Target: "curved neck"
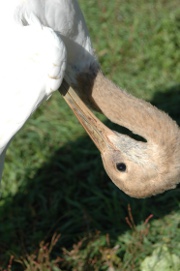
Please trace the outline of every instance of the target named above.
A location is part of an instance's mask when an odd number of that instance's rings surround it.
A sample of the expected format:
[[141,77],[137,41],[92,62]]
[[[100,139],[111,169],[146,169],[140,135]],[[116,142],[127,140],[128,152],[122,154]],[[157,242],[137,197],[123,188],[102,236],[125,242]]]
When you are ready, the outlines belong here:
[[95,109],[101,112],[109,119],[113,122],[127,128],[136,134],[146,139],[148,143],[152,143],[164,145],[169,141],[177,140],[180,135],[180,130],[176,123],[166,114],[150,104],[151,103],[146,102],[131,95],[120,89],[114,84],[106,78],[105,78],[101,72],[97,72],[96,77],[91,74],[83,74],[79,75],[79,84],[78,88],[75,87],[79,93],[82,99],[88,104]]
[[78,85],[72,87],[75,88],[82,100],[92,108],[101,112],[109,119],[113,122],[127,128],[136,134],[144,138],[148,142],[137,141],[126,135],[121,134],[121,140],[118,140],[118,146],[122,151],[125,154],[132,160],[144,165],[149,171],[149,166],[153,165],[154,167],[159,169],[161,173],[167,172],[168,178],[174,179],[173,183],[177,183],[179,180],[172,173],[177,174],[177,170],[180,174],[180,167],[179,163],[180,159],[180,130],[176,123],[166,114],[150,104],[140,99],[138,99],[120,89],[110,81],[104,77],[101,72],[97,71],[97,75],[91,72],[80,74],[78,78]]

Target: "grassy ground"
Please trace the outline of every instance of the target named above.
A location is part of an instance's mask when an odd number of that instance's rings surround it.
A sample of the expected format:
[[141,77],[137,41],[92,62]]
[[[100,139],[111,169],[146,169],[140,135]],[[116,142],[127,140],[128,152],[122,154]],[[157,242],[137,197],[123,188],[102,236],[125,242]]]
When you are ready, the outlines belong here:
[[[180,229],[179,225],[180,217],[179,210],[180,204],[179,189],[148,199],[138,200],[130,198],[117,189],[107,177],[102,166],[99,154],[95,147],[68,108],[61,97],[57,93],[37,111],[13,141],[7,153],[5,168],[1,189],[2,196],[0,203],[0,270],[11,270],[44,271],[48,270],[96,271],[102,270],[115,271],[135,271],[162,270],[154,262],[150,269],[142,264],[145,258],[149,263],[153,252],[159,249],[158,256],[163,261],[163,265],[168,258],[168,266],[162,268],[163,271],[176,271],[180,270],[178,259],[180,255]],[[178,9],[179,5],[178,1],[158,0],[140,0],[136,1],[114,0],[110,1],[92,0],[86,1],[80,0],[80,4],[86,18],[94,46],[103,70],[106,75],[120,86],[137,96],[148,100],[171,115],[180,124],[179,96],[180,58],[178,47],[180,43],[180,36],[178,32],[180,25],[180,19]],[[113,127],[111,123],[104,119],[108,126]]]

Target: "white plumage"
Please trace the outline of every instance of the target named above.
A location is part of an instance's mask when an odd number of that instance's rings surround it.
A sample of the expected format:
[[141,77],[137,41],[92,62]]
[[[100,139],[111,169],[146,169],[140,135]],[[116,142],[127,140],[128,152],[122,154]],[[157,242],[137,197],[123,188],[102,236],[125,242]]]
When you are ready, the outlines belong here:
[[92,47],[86,26],[82,15],[76,0],[7,0],[2,2],[0,14],[0,29],[1,33],[0,54],[0,80],[1,84],[0,97],[0,179],[2,173],[4,157],[6,149],[10,141],[44,99],[48,99],[51,94],[60,87],[63,77],[70,84],[76,82],[76,74],[90,64],[94,59]]

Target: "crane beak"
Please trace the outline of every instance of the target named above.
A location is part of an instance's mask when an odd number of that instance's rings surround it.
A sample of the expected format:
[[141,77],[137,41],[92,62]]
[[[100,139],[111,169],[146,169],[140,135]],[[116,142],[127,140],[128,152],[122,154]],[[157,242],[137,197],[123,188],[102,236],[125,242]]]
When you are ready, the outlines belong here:
[[77,118],[88,134],[94,143],[101,153],[102,153],[106,150],[108,146],[111,147],[111,143],[109,139],[110,137],[115,135],[116,134],[112,131],[101,122],[89,109],[83,102],[72,88],[71,87],[65,92],[67,93],[61,93],[64,99],[69,106],[72,110]]

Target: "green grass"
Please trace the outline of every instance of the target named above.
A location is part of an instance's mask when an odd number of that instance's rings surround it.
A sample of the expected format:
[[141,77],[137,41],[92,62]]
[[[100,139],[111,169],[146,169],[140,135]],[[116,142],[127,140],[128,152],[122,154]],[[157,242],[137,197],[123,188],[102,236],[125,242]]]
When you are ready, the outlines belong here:
[[[117,189],[108,178],[103,168],[99,153],[59,94],[57,92],[53,97],[41,106],[15,138],[8,149],[1,189],[2,196],[0,203],[0,270],[17,270],[38,271],[36,270],[91,271],[136,271],[141,270],[141,264],[146,257],[151,255],[156,248],[167,247],[170,254],[180,256],[180,218],[179,209],[180,205],[179,188],[149,199],[137,200],[130,198]],[[103,71],[106,75],[120,86],[138,97],[148,100],[171,115],[180,124],[180,117],[179,102],[180,54],[178,50],[180,43],[179,27],[180,29],[179,2],[174,0],[146,0],[130,1],[120,0],[106,1],[94,0],[84,1],[80,0],[80,4],[85,16],[95,49]],[[103,118],[106,124],[112,128],[112,124]],[[154,218],[148,219],[152,213]],[[167,269],[172,271],[176,269]]]

